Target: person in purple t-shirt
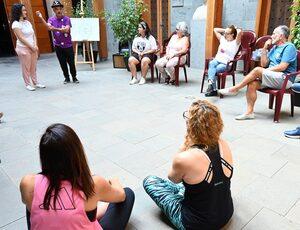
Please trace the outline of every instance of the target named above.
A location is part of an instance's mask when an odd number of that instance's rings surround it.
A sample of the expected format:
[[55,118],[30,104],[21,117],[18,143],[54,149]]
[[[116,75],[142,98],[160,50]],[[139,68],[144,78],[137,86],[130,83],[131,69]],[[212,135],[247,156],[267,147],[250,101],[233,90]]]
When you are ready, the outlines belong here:
[[71,37],[70,28],[72,27],[71,23],[70,18],[63,14],[63,4],[59,1],[53,1],[52,8],[55,14],[55,16],[49,18],[47,23],[43,18],[42,14],[38,11],[36,12],[37,16],[41,19],[42,23],[47,27],[49,31],[52,31],[54,44],[56,53],[58,59],[65,78],[64,84],[70,83],[69,73],[67,64],[69,64],[70,72],[74,83],[79,83],[79,82],[76,76],[76,69],[74,59],[74,54]]

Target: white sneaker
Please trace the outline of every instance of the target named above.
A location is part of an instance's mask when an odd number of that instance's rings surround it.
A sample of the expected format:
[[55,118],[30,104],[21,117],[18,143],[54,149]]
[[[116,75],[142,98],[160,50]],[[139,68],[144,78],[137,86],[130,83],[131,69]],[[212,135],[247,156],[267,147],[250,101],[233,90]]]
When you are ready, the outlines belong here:
[[252,114],[242,114],[238,116],[235,117],[235,120],[250,120],[255,118],[255,117],[254,113],[250,113]]
[[225,96],[235,96],[238,94],[238,90],[237,92],[233,92],[229,91],[230,89],[230,88],[226,88],[218,90],[218,93]]
[[27,84],[26,89],[30,91],[35,91],[35,88],[30,85],[28,85]]
[[38,83],[35,85],[35,87],[40,88],[45,88],[46,86],[42,84]]
[[144,79],[143,76],[140,80],[139,85],[142,85],[146,83],[145,77]]
[[137,78],[133,77],[135,78],[131,78],[133,79],[129,82],[130,85],[137,84],[139,82]]

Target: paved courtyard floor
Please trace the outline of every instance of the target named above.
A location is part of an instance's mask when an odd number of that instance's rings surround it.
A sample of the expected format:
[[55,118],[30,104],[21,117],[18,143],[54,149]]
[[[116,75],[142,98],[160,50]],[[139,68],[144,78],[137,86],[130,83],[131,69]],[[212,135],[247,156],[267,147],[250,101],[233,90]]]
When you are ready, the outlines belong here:
[[[181,82],[180,87],[160,85],[156,82],[152,84],[129,86],[129,74],[125,69],[112,69],[112,63],[108,61],[96,64],[97,72],[90,71],[89,66],[78,66],[79,85],[70,84],[62,85],[63,78],[55,56],[51,54],[42,56],[38,63],[38,75],[40,82],[46,84],[47,88],[33,92],[25,90],[18,63],[15,58],[0,59],[0,110],[5,113],[3,121],[0,125],[0,229],[26,229],[25,208],[21,201],[18,187],[21,177],[26,174],[39,172],[38,142],[42,133],[48,125],[58,122],[72,126],[83,142],[92,172],[107,177],[119,177],[124,186],[132,187],[136,194],[136,201],[128,229],[171,229],[159,210],[142,189],[142,179],[151,174],[166,177],[171,164],[172,157],[182,143],[185,132],[185,122],[181,115],[195,98],[204,98],[199,92],[201,70],[188,69],[189,84]],[[300,229],[300,141],[284,138],[283,130],[291,129],[300,124],[300,108],[295,108],[295,118],[289,116],[289,97],[284,98],[280,123],[273,123],[273,111],[268,109],[268,96],[259,93],[256,109],[256,120],[235,122],[234,117],[245,110],[245,91],[235,97],[209,99],[221,109],[225,125],[223,136],[230,144],[234,158],[234,173],[232,181],[232,188],[235,210],[233,218],[225,229]],[[236,81],[241,81],[241,74]]]

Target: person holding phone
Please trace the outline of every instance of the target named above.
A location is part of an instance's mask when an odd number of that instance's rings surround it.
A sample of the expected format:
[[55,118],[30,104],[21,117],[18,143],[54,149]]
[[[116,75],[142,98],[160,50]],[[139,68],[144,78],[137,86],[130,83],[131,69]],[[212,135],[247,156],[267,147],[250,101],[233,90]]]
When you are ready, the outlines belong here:
[[[246,112],[240,115],[235,118],[237,120],[246,120],[255,118],[254,113],[254,107],[257,97],[257,90],[263,88],[268,88],[281,89],[284,82],[285,75],[289,73],[296,72],[297,66],[297,50],[294,44],[288,41],[290,31],[288,27],[284,25],[280,25],[274,29],[271,39],[267,40],[262,50],[261,59],[261,67],[257,67],[252,70],[249,74],[245,76],[242,82],[232,87],[219,90],[219,93],[223,95],[233,96],[238,94],[239,90],[240,90],[247,85],[247,91],[246,95],[247,101],[247,108]],[[286,88],[290,88],[295,81],[295,77],[290,77],[288,82]],[[268,53],[268,47],[272,44],[274,45]]]
[[74,53],[71,36],[71,23],[70,18],[63,14],[63,4],[59,1],[53,1],[52,8],[55,14],[55,16],[49,18],[47,23],[44,19],[40,11],[36,11],[36,15],[39,17],[43,24],[47,27],[49,31],[52,31],[54,44],[56,53],[58,59],[65,78],[64,84],[70,83],[70,77],[68,69],[68,64],[69,66],[71,75],[74,83],[79,83],[79,80],[77,79],[77,75],[74,58]]
[[37,88],[45,88],[45,85],[38,83],[37,78],[36,70],[38,55],[38,49],[36,36],[33,29],[32,25],[27,19],[27,11],[24,5],[19,3],[17,3],[12,6],[12,10],[11,14],[12,16],[11,22],[12,20],[12,29],[17,39],[16,44],[16,49],[15,49],[20,61],[22,69],[22,73],[25,84],[26,90],[33,91]]

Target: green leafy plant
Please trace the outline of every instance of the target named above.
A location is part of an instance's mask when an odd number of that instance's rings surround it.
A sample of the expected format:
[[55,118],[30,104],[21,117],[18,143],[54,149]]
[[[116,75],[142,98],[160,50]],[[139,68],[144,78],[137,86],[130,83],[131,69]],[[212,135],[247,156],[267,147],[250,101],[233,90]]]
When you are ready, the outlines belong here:
[[[84,14],[83,17],[88,18],[94,18],[99,17],[99,14],[96,14],[93,9],[93,6],[94,0],[87,0],[83,2],[83,10]],[[79,1],[75,8],[73,8],[73,17],[75,18],[79,18],[81,17],[80,13],[81,11],[80,7],[80,3]]]
[[295,45],[297,49],[300,49],[300,0],[295,0],[292,6],[291,5],[292,15],[291,17],[294,21],[295,19],[295,25],[292,29],[291,31],[292,37],[292,41],[294,45]]
[[130,52],[126,51],[123,53],[124,57],[129,57],[129,53]]
[[122,0],[121,3],[120,10],[117,12],[111,12],[105,11],[104,14],[107,20],[113,31],[114,35],[119,41],[119,42],[124,44],[125,43],[132,42],[137,33],[137,31],[138,25],[141,20],[143,11],[144,12],[148,10],[147,9],[143,1],[144,0]]

